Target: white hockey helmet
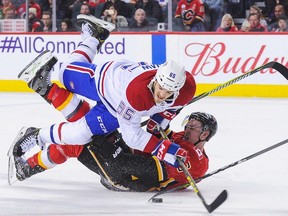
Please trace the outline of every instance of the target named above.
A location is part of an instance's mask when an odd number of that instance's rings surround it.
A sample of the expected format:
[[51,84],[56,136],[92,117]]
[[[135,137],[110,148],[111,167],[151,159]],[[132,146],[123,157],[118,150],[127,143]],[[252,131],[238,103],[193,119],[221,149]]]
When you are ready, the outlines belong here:
[[172,60],[166,62],[159,67],[156,73],[156,79],[160,86],[165,89],[169,91],[179,91],[183,86],[186,80],[186,72],[184,66],[181,65]]

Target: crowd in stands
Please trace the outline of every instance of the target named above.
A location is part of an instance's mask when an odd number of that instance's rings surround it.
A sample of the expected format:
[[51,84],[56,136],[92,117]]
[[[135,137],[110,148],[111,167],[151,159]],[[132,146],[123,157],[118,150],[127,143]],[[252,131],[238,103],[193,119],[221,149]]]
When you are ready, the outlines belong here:
[[[248,0],[172,0],[172,25],[173,31],[196,32],[212,31],[223,32],[288,32],[288,0],[266,0],[262,1]],[[155,31],[159,30],[158,25],[166,26],[168,19],[168,0],[56,0],[56,26],[58,32],[66,32],[77,31],[74,25],[76,18],[78,14],[91,14],[101,19],[114,23],[116,27],[115,31]],[[27,13],[25,0],[0,0],[0,19],[24,19],[28,13],[29,21],[29,32],[52,32],[52,0],[29,0],[29,8]]]

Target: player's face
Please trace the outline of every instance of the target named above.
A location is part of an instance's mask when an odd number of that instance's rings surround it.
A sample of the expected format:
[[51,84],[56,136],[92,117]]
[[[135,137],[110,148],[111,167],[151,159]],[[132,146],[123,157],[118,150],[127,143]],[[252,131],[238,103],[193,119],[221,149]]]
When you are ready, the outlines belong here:
[[155,103],[160,103],[164,101],[171,96],[174,92],[170,91],[167,90],[161,87],[157,81],[156,81],[154,85],[155,85],[154,88],[154,93],[153,95]]
[[199,141],[199,138],[203,131],[202,132],[203,128],[202,123],[200,121],[193,119],[192,119],[186,124],[185,129],[184,139],[188,141],[189,143],[194,144]]

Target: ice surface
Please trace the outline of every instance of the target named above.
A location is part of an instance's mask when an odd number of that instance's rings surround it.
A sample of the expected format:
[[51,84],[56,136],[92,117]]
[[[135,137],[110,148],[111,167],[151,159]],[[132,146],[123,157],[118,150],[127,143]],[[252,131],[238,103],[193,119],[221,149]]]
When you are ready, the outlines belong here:
[[[98,176],[74,159],[69,159],[66,163],[32,177],[22,182],[17,182],[10,187],[7,182],[7,152],[13,140],[22,126],[30,126],[43,127],[57,122],[64,121],[63,117],[49,105],[39,96],[33,93],[0,93],[0,100],[0,139],[1,143],[0,158],[0,216],[13,215],[106,215],[153,215],[162,216],[188,215],[192,216],[213,215],[228,216],[232,215],[241,216],[284,216],[288,216],[288,144],[281,146],[262,155],[212,176],[197,184],[207,203],[211,203],[223,189],[228,190],[228,200],[210,215],[206,210],[197,195],[190,188],[185,191],[162,195],[163,203],[148,203],[147,201],[155,193],[134,193],[112,192],[101,186]],[[275,144],[287,138],[288,104],[288,99],[227,98],[207,97],[188,106],[177,116],[172,124],[172,129],[181,130],[181,122],[186,115],[193,111],[203,111],[211,113],[217,118],[219,126],[218,132],[206,146],[206,151],[210,159],[210,167],[208,173]]]

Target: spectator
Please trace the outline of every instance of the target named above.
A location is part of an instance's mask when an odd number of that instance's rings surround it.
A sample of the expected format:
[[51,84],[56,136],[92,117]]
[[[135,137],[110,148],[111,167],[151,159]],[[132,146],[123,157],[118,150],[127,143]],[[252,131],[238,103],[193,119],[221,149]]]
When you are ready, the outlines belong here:
[[[42,11],[40,5],[33,0],[29,0],[29,9],[32,8],[34,8],[36,11],[36,17],[34,18],[41,19],[42,13]],[[17,8],[17,15],[18,15],[22,18],[24,18],[26,14],[26,2],[22,4]]]
[[283,5],[278,4],[278,5],[275,6],[274,10],[274,14],[271,19],[268,20],[269,25],[268,26],[268,30],[272,32],[273,32],[278,28],[279,28],[278,24],[278,20],[280,16],[284,16],[285,15],[285,11]]
[[[56,0],[56,9],[57,7],[56,14],[57,20],[61,20],[67,17],[71,17],[71,14],[69,8],[69,1],[65,0]],[[52,6],[53,0],[40,0],[42,1],[38,1],[40,6],[42,10],[43,11],[50,11],[51,15],[52,13]]]
[[16,13],[16,11],[15,7],[12,6],[12,7],[7,8],[5,14],[6,15],[2,18],[7,19],[15,19],[19,18]]
[[135,11],[132,11],[132,10],[124,1],[120,0],[109,0],[111,1],[106,1],[104,4],[104,6],[101,14],[103,14],[103,13],[105,9],[110,7],[112,4],[117,11],[118,13],[118,15],[124,16],[127,20],[127,18],[130,19],[133,17],[133,12]]
[[[268,22],[274,15],[275,6],[278,4],[283,5],[284,9],[286,13],[286,16],[288,16],[288,1],[286,0],[266,0],[264,1],[265,5],[265,6],[262,11],[264,18],[265,16],[268,20]],[[267,23],[270,24],[269,22]]]
[[[52,4],[53,0],[42,0],[38,2],[40,3],[39,4],[43,12],[44,11],[50,11],[52,15]],[[58,8],[57,9],[58,11]]]
[[44,25],[41,20],[36,17],[37,16],[37,12],[35,8],[33,7],[34,8],[29,8],[29,15],[28,13],[29,19],[29,32],[42,32],[43,30],[43,25]]
[[61,21],[60,26],[60,30],[59,28],[58,32],[72,32],[76,30],[74,29],[71,21],[69,18],[65,18]]
[[87,14],[85,15],[89,14],[88,15],[92,14],[89,6],[88,2],[84,0],[76,0],[73,4],[69,6],[69,9],[73,10],[72,11],[72,21],[75,20],[76,20],[77,15],[82,14]]
[[80,8],[80,12],[79,13],[81,14],[90,15],[91,13],[88,3],[84,1],[81,6]]
[[[221,18],[223,15],[223,0],[204,0],[204,4],[205,2],[207,4],[209,8],[210,23],[209,27],[210,26],[208,30],[212,31],[216,31],[217,29],[221,24]],[[208,15],[208,12],[205,10],[206,15]]]
[[141,8],[145,10],[146,16],[148,18],[152,18],[156,19],[156,22],[164,22],[164,17],[162,9],[158,1],[156,0],[138,0],[135,5],[135,9]]
[[152,24],[147,20],[145,10],[141,8],[138,8],[135,12],[133,22],[129,25],[129,29],[133,31],[149,31],[153,29],[153,24]]
[[178,3],[176,10],[175,17],[176,24],[182,26],[182,30],[187,31],[197,32],[201,32],[205,31],[205,27],[204,22],[205,12],[204,5],[202,1],[203,0],[180,0]]
[[112,23],[115,24],[116,28],[115,30],[117,30],[122,27],[128,27],[128,23],[126,18],[124,16],[118,15],[118,13],[116,9],[115,9],[113,5],[109,5],[111,6],[105,10],[104,9],[103,16],[101,18],[104,20]]
[[[246,9],[245,4],[245,0],[224,0],[224,4],[223,9],[224,9],[224,13],[228,13],[231,14],[232,17],[237,18],[241,18],[245,17],[245,11]],[[246,1],[247,3],[247,0]]]
[[266,26],[262,25],[260,22],[260,15],[256,13],[251,13],[253,14],[250,14],[248,18],[250,25],[247,31],[248,32],[266,32],[268,31]]
[[91,10],[91,14],[94,14],[95,12],[96,7],[101,3],[105,3],[105,0],[89,0],[88,4]]
[[5,16],[7,12],[8,9],[15,8],[14,3],[13,5],[12,0],[2,0],[2,6],[0,6],[0,10],[2,11],[2,18],[5,18]]
[[[265,26],[267,27],[267,23],[260,9],[257,5],[252,5],[251,7],[250,5],[249,14],[250,14],[254,13],[259,14],[260,18],[260,23]],[[247,32],[250,26],[250,24],[248,18],[242,23],[241,27],[241,31]]]
[[216,31],[219,32],[237,32],[238,30],[237,26],[234,23],[234,21],[231,15],[229,14],[224,14],[222,18],[221,24],[217,29]]
[[276,29],[275,32],[288,32],[288,17],[284,15],[283,15],[279,17],[278,20],[278,24],[279,28]]
[[50,11],[44,11],[42,15],[42,19],[41,20],[43,24],[43,32],[52,32],[52,17]]

